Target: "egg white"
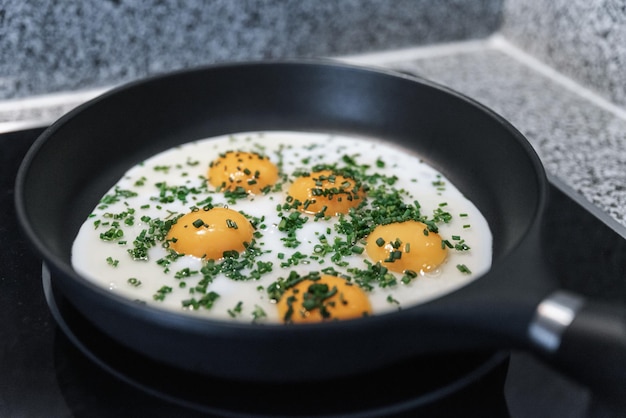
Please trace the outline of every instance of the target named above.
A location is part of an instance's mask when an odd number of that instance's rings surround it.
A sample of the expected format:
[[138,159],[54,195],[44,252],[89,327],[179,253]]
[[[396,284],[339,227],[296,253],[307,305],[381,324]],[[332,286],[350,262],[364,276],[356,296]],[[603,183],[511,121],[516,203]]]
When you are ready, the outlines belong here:
[[[191,142],[163,152],[130,169],[108,193],[112,194],[116,188],[135,191],[137,196],[97,207],[81,227],[72,247],[72,264],[75,270],[89,280],[127,298],[182,313],[249,322],[280,322],[275,306],[269,299],[266,288],[279,277],[286,277],[292,269],[303,275],[330,266],[345,274],[348,268],[335,265],[328,257],[318,260],[308,257],[295,263],[293,253],[312,254],[322,234],[331,242],[337,234],[334,230],[336,218],[314,221],[312,215],[297,233],[300,244],[297,248],[286,248],[282,240],[285,234],[277,229],[281,217],[276,209],[285,199],[288,183],[279,191],[229,202],[226,197],[207,184],[206,173],[210,162],[228,150],[259,152],[266,155],[275,163],[281,162],[281,172],[293,180],[291,173],[323,163],[342,165],[344,155],[352,156],[360,165],[369,165],[371,172],[399,178],[394,188],[409,191],[408,201],[418,200],[423,214],[429,217],[443,203],[452,217],[451,222],[439,224],[439,232],[444,240],[458,234],[471,248],[466,251],[449,250],[446,262],[434,272],[421,275],[409,283],[383,288],[377,287],[368,292],[374,314],[384,313],[421,303],[446,294],[470,282],[490,268],[492,259],[492,236],[487,222],[478,209],[447,179],[412,152],[379,140],[315,133],[270,131],[233,134]],[[135,261],[128,252],[134,238],[146,227],[140,216],[164,219],[189,212],[190,208],[209,196],[214,205],[222,205],[255,217],[264,217],[257,246],[265,252],[258,259],[274,263],[272,272],[256,280],[234,280],[219,276],[208,287],[219,295],[212,308],[195,310],[183,308],[182,301],[191,298],[190,291],[201,279],[200,275],[179,279],[174,278],[174,273],[185,268],[199,271],[203,261],[189,256],[182,257],[169,265],[169,272],[155,262],[168,254],[159,244],[150,248],[148,261]],[[153,186],[160,182],[206,190],[186,202],[157,203],[158,189]],[[134,225],[127,225],[119,221],[124,236],[114,241],[103,241],[99,236],[111,226],[103,224],[113,220],[106,215],[127,212],[130,207],[134,209]],[[344,258],[353,266],[363,268],[368,255],[364,252]],[[153,297],[164,285],[172,289],[161,301]],[[462,273],[456,265],[466,265],[472,273]],[[129,284],[129,277],[142,283],[137,286]],[[280,267],[291,259],[292,266]],[[382,160],[384,167],[376,166]],[[99,220],[97,229],[93,223]]]

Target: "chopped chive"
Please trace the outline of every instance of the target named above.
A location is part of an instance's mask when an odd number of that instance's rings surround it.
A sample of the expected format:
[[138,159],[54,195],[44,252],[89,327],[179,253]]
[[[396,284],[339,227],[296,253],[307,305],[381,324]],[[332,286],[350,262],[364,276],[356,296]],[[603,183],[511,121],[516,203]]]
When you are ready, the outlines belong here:
[[465,265],[463,264],[459,264],[456,266],[458,270],[462,273],[467,274],[471,274],[471,270]]
[[127,280],[127,282],[132,286],[137,287],[141,285],[141,281],[136,278],[132,277]]

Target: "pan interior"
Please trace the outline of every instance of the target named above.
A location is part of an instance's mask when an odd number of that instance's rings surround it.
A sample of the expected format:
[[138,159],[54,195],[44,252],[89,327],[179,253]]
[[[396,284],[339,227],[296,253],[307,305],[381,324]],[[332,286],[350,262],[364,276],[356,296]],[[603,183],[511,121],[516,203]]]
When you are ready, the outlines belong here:
[[494,260],[511,249],[525,232],[538,212],[540,178],[529,148],[504,122],[495,120],[493,115],[464,99],[426,83],[353,68],[319,65],[259,65],[219,67],[182,73],[135,84],[97,99],[73,112],[44,133],[27,158],[27,168],[22,170],[24,221],[28,223],[45,251],[62,263],[69,263],[71,243],[80,225],[96,202],[129,167],[153,154],[178,144],[201,138],[233,132],[272,130],[292,130],[339,133],[381,138],[414,151],[453,181],[466,196],[476,204],[489,221],[494,237]]

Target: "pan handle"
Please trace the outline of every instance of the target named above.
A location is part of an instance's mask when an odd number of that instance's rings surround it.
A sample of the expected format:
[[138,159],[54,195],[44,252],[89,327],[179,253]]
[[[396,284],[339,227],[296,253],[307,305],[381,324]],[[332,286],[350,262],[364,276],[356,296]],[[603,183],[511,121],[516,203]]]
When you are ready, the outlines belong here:
[[529,327],[529,337],[536,353],[565,374],[585,385],[601,400],[620,407],[626,407],[626,309],[622,306],[618,306],[586,300],[580,296],[564,291],[557,291],[546,298],[537,307],[535,316]]

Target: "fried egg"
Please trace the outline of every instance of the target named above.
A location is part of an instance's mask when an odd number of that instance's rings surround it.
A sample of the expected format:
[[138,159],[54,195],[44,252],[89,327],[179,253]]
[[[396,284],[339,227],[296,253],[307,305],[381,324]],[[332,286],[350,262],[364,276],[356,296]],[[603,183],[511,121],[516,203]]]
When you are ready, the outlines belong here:
[[238,133],[198,140],[164,151],[129,169],[99,202],[79,230],[72,247],[72,268],[94,283],[131,300],[180,313],[224,320],[258,323],[292,323],[346,320],[400,310],[440,297],[474,280],[490,268],[492,260],[492,235],[485,217],[451,182],[412,151],[381,140],[319,133],[271,131]]
[[350,209],[359,205],[363,198],[363,193],[356,184],[356,180],[334,172],[331,170],[322,170],[315,172],[306,174],[296,178],[290,186],[288,191],[287,198],[294,203],[295,208],[305,213],[312,214],[335,215],[348,213]]
[[268,157],[255,152],[231,151],[226,152],[210,163],[207,176],[210,183],[218,189],[233,191],[239,189],[247,193],[259,193],[267,187],[271,187],[278,179],[278,168],[270,161]]
[[223,258],[225,253],[232,251],[241,252],[252,242],[254,229],[247,218],[237,211],[224,207],[213,207],[211,208],[195,208],[175,221],[167,234],[167,239],[170,248],[179,254],[192,256],[197,258],[217,260]]
[[373,312],[369,299],[365,291],[352,282],[336,276],[328,275],[313,274],[303,277],[297,277],[297,282],[288,288],[277,303],[279,318],[286,322],[296,323],[319,322],[329,319],[350,319],[369,315]]

